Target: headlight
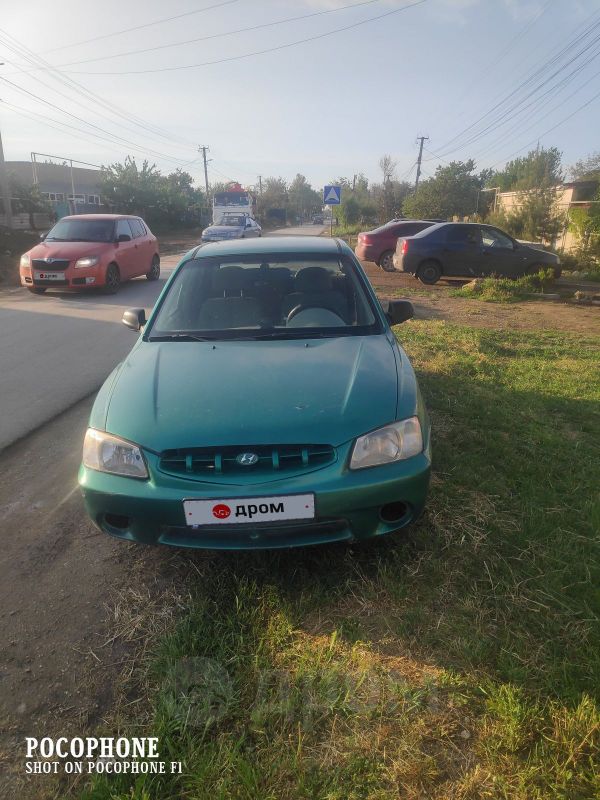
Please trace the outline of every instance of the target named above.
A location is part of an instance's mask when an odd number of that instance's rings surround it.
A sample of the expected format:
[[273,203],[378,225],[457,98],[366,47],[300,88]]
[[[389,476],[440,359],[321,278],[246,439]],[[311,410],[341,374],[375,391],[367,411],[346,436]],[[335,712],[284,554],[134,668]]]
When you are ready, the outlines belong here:
[[107,433],[90,428],[86,432],[83,448],[83,463],[85,467],[103,472],[125,476],[140,478],[148,478],[148,472],[140,448],[134,444]]
[[420,453],[423,449],[421,426],[417,417],[412,417],[405,420],[391,424],[360,437],[355,442],[350,463],[350,469],[359,469],[404,460]]
[[21,256],[20,261],[20,266],[23,267],[29,267],[31,264],[31,260],[29,254],[26,253]]
[[85,257],[77,260],[75,264],[75,268],[85,268],[92,267],[97,265],[99,261],[99,256],[91,256],[89,257]]

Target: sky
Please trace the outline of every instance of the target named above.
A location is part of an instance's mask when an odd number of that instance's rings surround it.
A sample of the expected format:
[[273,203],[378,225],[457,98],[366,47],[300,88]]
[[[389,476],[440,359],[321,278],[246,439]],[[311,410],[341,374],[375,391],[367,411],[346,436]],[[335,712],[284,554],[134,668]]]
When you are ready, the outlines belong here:
[[474,158],[478,168],[497,167],[539,145],[559,147],[566,166],[600,148],[600,0],[294,0],[106,0],[95,4],[72,0],[29,0],[4,7],[0,22],[0,127],[6,160],[29,160],[32,150],[99,165],[122,161],[128,154],[155,163],[164,173],[182,167],[203,186],[204,172],[198,145],[209,146],[209,181],[237,180],[248,188],[270,175],[290,179],[302,172],[316,189],[336,177],[364,173],[372,182],[382,179],[378,161],[384,153],[393,156],[397,178],[414,181],[419,136],[426,136],[422,175],[431,176],[439,163]]

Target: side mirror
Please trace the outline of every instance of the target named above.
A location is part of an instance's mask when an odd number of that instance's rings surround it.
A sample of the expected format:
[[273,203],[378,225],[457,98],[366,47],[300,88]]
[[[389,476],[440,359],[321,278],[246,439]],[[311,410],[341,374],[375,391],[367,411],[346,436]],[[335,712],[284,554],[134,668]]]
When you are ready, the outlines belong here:
[[145,309],[141,308],[130,308],[123,313],[122,322],[125,326],[135,331],[139,331],[146,323]]
[[126,242],[131,241],[131,236],[127,234],[120,234],[117,238],[117,243]]
[[391,325],[396,325],[414,317],[414,309],[412,303],[406,300],[390,300],[387,304],[387,308],[384,309],[386,317]]

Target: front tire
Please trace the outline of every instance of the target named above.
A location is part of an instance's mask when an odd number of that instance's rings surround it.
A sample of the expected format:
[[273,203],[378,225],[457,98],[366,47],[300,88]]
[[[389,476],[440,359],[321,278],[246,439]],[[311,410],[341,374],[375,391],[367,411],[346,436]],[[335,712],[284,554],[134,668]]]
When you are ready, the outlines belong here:
[[389,272],[394,272],[396,271],[394,267],[393,262],[394,251],[388,250],[383,253],[380,257],[379,261],[379,265],[384,271]]
[[427,260],[420,265],[417,272],[417,277],[422,284],[432,285],[438,282],[442,273],[440,265],[435,261],[431,260]]
[[29,292],[30,292],[37,295],[41,295],[45,293],[46,291],[46,287],[30,287],[28,286],[27,288]]
[[155,254],[152,259],[151,265],[150,269],[146,275],[147,280],[151,281],[155,281],[159,279],[160,275],[160,261],[159,256]]
[[105,280],[104,293],[109,295],[116,294],[119,290],[121,281],[119,268],[114,262],[107,267]]

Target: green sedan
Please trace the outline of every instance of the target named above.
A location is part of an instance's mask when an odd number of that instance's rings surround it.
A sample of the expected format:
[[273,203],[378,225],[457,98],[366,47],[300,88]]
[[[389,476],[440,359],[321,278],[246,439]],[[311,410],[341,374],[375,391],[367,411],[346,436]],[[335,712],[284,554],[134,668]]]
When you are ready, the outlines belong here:
[[147,321],[143,309],[128,309],[122,320],[130,328],[142,332],[127,358],[109,376],[96,398],[85,438],[79,481],[89,516],[100,529],[122,540],[194,548],[246,549],[279,548],[366,539],[399,530],[420,516],[426,501],[430,471],[430,425],[414,372],[389,327],[413,317],[411,303],[391,300],[384,311],[350,248],[340,240],[317,237],[283,237],[221,242],[194,249],[185,256],[168,281]]

